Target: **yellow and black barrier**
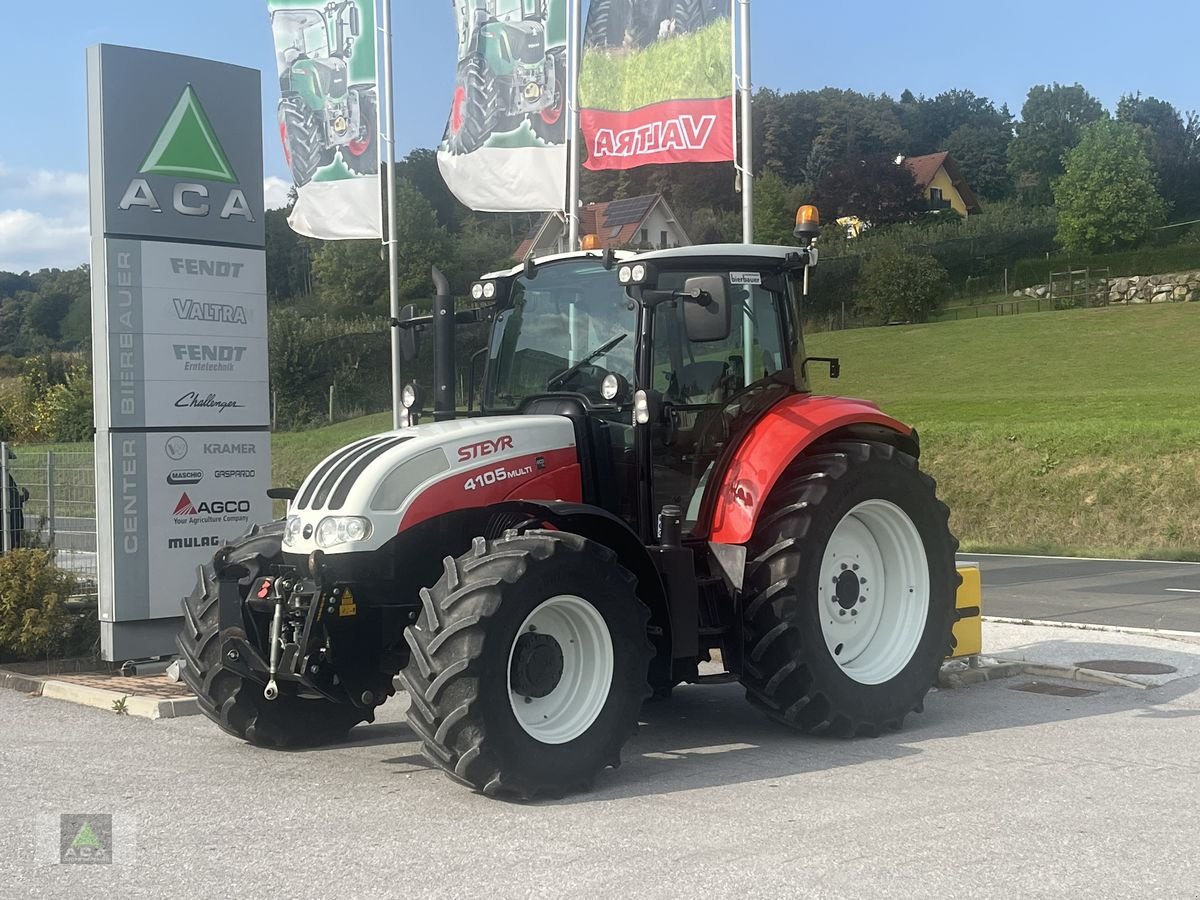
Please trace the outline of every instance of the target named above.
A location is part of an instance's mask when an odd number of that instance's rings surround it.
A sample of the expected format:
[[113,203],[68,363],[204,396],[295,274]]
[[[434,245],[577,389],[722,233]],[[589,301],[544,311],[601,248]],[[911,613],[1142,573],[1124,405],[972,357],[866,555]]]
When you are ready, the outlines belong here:
[[966,564],[958,567],[958,572],[962,579],[957,591],[956,606],[960,617],[955,624],[953,630],[955,645],[952,653],[948,658],[954,659],[978,655],[982,650],[982,607],[981,580],[978,566],[974,564]]

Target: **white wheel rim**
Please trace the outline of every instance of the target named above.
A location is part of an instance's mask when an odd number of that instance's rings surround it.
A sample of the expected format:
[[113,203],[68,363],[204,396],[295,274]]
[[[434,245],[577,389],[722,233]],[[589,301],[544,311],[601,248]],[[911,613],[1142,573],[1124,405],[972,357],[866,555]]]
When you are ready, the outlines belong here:
[[908,665],[917,649],[926,624],[930,597],[930,582],[927,558],[918,528],[901,508],[886,500],[872,499],[856,505],[836,526],[825,549],[820,569],[818,599],[822,635],[833,659],[847,676],[862,684],[879,684],[894,678]]
[[[614,668],[613,644],[606,621],[593,605],[578,596],[560,595],[547,600],[534,609],[522,624],[510,647],[507,679],[510,702],[515,717],[527,734],[544,744],[562,744],[574,740],[590,728],[604,707],[610,692]],[[562,673],[552,691],[541,697],[526,696],[514,689],[512,673],[513,661],[521,637],[530,632],[553,637],[562,653]]]

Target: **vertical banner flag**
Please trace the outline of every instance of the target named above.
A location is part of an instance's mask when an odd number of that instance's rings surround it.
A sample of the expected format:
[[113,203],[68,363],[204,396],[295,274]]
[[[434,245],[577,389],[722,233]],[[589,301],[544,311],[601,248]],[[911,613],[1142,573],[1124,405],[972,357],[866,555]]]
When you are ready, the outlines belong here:
[[585,29],[580,78],[581,125],[587,157],[584,166],[591,170],[625,170],[648,164],[730,161],[734,159],[732,91],[733,62],[730,0],[591,0]]
[[483,212],[562,210],[566,188],[567,151],[565,146],[567,47],[567,0],[452,0],[458,35],[458,57],[454,95],[444,138],[438,150],[439,167],[449,189],[469,208]]
[[379,169],[379,115],[376,64],[375,0],[336,0],[322,4],[309,0],[268,0],[280,88],[277,114],[284,155],[298,196],[288,224],[299,234],[322,239],[380,238],[382,233]]

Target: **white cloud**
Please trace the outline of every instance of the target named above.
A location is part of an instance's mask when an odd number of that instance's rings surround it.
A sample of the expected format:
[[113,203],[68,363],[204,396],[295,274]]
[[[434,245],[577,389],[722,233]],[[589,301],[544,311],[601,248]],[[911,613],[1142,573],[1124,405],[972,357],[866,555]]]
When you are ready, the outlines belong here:
[[292,182],[276,176],[266,176],[264,180],[264,209],[286,208],[289,191],[292,187]]
[[85,207],[63,216],[51,216],[23,209],[0,210],[0,270],[20,272],[28,270],[33,271],[46,267],[71,268],[89,261],[89,231],[87,211]]

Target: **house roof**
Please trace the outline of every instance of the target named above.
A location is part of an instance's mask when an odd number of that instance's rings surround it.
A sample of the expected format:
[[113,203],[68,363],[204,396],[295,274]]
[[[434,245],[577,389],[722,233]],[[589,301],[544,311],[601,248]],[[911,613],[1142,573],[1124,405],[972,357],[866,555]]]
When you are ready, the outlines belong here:
[[968,212],[973,214],[981,212],[980,204],[963,176],[957,164],[947,150],[937,153],[905,158],[902,163],[911,171],[920,190],[925,191],[936,176],[939,170],[944,168],[954,187],[959,193]]
[[[597,235],[600,249],[627,246],[636,243],[643,225],[652,212],[661,205],[674,226],[681,243],[691,243],[662,194],[650,194],[641,196],[585,205],[579,211],[579,232],[581,236],[591,234]],[[539,247],[547,224],[557,215],[550,214],[526,236],[513,255],[513,259],[523,259],[535,248]]]

